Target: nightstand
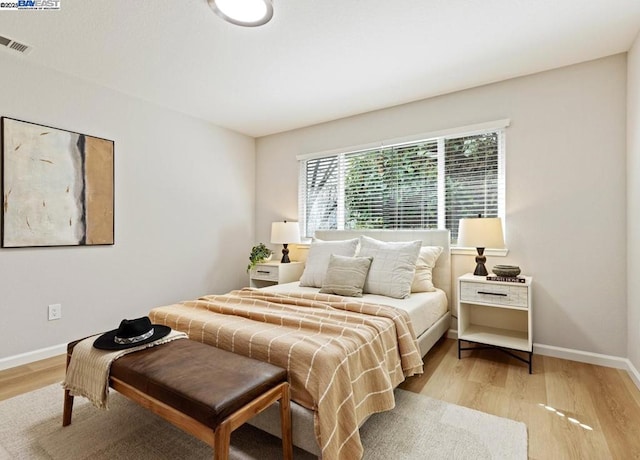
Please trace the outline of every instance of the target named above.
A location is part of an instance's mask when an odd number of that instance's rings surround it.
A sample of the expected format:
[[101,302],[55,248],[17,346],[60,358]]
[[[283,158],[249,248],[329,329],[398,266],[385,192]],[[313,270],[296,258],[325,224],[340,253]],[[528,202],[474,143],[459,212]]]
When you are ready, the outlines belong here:
[[[498,349],[529,365],[529,373],[532,373],[532,320],[531,316],[532,306],[532,278],[524,276],[524,282],[489,281],[483,276],[475,276],[471,274],[466,274],[458,278],[458,358],[461,358],[461,351],[486,348]],[[480,345],[464,348],[460,347],[462,342],[468,342]],[[525,352],[528,356],[528,360],[514,353],[513,351]]]
[[292,282],[299,280],[304,270],[304,262],[298,262],[282,263],[278,262],[263,262],[255,265],[250,272],[250,287],[259,288],[280,284]]

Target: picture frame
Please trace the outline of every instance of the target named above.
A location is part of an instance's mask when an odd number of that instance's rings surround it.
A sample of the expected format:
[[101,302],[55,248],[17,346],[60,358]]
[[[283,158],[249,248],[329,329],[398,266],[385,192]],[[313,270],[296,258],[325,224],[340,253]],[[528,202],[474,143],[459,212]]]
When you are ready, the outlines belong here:
[[2,229],[1,236],[3,248],[100,245],[114,245],[114,141],[3,116],[1,120],[2,144]]

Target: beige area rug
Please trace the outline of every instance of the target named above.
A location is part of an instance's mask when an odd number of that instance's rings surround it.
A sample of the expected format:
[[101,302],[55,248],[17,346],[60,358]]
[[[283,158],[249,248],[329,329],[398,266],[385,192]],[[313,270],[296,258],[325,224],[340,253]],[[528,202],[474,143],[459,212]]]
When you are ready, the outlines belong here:
[[[211,448],[113,391],[110,396],[110,411],[97,410],[82,398],[75,398],[72,424],[64,429],[61,425],[63,392],[59,385],[52,385],[37,391],[0,402],[0,459],[59,460],[102,459],[106,460],[129,459],[141,460],[178,459],[212,459]],[[361,429],[366,460],[411,459],[527,459],[527,434],[525,424],[468,409],[402,390],[396,390],[397,407],[392,411],[373,415]],[[280,440],[246,424],[232,434],[231,458],[235,460],[255,459],[266,460],[282,458]],[[310,459],[315,457],[297,448],[293,455],[297,459]]]

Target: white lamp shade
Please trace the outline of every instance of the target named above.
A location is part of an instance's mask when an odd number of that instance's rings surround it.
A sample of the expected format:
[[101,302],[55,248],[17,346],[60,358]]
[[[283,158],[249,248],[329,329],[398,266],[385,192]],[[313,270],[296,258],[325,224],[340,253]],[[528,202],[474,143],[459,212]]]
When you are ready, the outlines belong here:
[[504,241],[501,218],[485,218],[479,217],[477,218],[466,218],[460,219],[459,224],[458,239],[457,244],[461,247],[490,248],[504,248]]
[[284,222],[273,222],[271,230],[271,243],[279,244],[300,243],[300,232],[298,222]]

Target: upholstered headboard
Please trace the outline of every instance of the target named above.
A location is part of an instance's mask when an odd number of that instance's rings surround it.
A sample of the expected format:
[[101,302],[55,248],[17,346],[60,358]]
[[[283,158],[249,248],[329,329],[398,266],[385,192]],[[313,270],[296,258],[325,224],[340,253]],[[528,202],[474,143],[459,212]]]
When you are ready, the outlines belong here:
[[450,234],[449,230],[323,230],[316,232],[315,236],[320,239],[330,241],[349,239],[364,235],[383,241],[391,242],[394,241],[410,241],[421,240],[423,246],[439,246],[443,248],[443,251],[439,258],[433,271],[433,281],[435,286],[441,289],[446,293],[450,309],[452,301],[451,261],[450,252]]

